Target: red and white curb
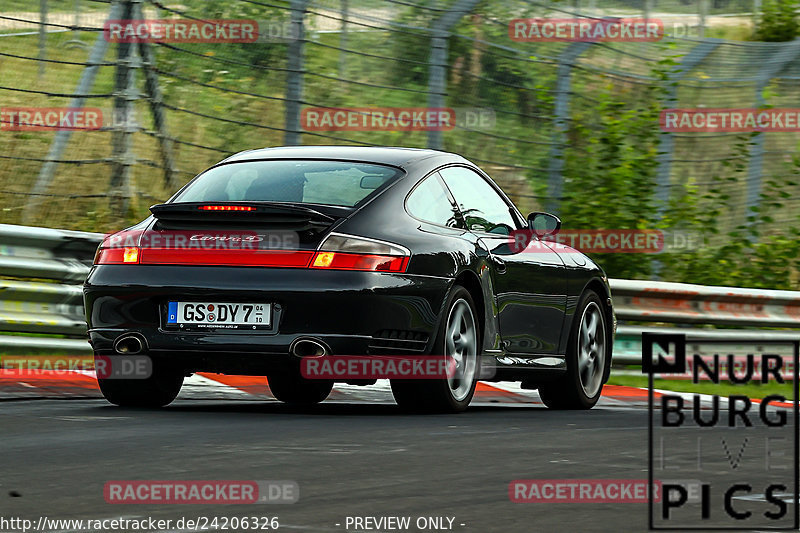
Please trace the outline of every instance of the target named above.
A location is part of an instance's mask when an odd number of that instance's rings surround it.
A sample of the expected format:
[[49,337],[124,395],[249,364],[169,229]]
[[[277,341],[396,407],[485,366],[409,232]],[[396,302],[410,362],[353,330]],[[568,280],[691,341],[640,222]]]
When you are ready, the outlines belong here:
[[[70,398],[101,398],[94,371],[69,371],[0,369],[0,400],[35,398],[61,399]],[[269,390],[266,378],[257,376],[237,376],[206,373],[199,373],[186,378],[178,399],[197,400],[212,400],[217,399],[247,401],[251,400],[275,400]],[[522,389],[519,383],[508,382],[496,383],[478,382],[473,402],[480,403],[520,404],[543,405],[536,391]],[[376,384],[364,387],[337,383],[327,401],[360,401],[393,402],[389,380],[379,380]],[[638,388],[607,385],[599,405],[609,407],[647,406],[647,391]]]

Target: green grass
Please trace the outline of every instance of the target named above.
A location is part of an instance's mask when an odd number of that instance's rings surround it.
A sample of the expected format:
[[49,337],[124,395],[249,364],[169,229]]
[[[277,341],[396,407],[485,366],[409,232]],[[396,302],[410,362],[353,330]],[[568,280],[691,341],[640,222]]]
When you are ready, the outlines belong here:
[[[741,385],[735,385],[728,383],[715,384],[708,382],[693,383],[689,380],[676,380],[654,379],[654,388],[679,392],[685,392],[707,394],[715,394],[720,396],[739,395],[745,395],[751,398],[763,398],[769,395],[776,394],[783,395],[788,400],[793,398],[793,382],[788,381],[783,384],[779,384],[772,381],[766,384],[752,383]],[[614,375],[613,370],[608,384],[644,388],[648,388],[648,377],[644,375],[640,376],[632,375]]]
[[[40,4],[39,0],[0,0],[0,14],[12,12],[40,12]],[[75,0],[47,0],[47,8],[49,13],[75,13]],[[79,0],[79,9],[81,13],[93,11],[103,11],[109,9],[109,2],[101,2],[93,0]]]

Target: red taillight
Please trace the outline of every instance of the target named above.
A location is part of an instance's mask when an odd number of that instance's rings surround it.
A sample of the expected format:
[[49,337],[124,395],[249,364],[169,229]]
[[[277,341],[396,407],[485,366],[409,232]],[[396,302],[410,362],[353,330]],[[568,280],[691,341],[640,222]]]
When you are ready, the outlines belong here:
[[139,264],[139,254],[141,247],[140,241],[143,233],[142,230],[124,230],[108,236],[103,240],[96,253],[94,260],[94,264]]
[[204,205],[198,207],[199,210],[210,211],[256,211],[256,208],[251,206],[224,205]]
[[404,272],[408,263],[409,258],[406,256],[400,256],[365,254],[357,254],[337,252],[317,252],[311,265],[312,268],[325,269],[388,272]]
[[94,263],[97,264],[138,264],[140,261],[140,248],[136,247],[125,247],[123,248],[100,248],[96,255]]
[[404,273],[409,263],[410,255],[409,250],[397,244],[356,236],[336,233],[332,233],[322,243],[311,264],[311,268],[322,269]]

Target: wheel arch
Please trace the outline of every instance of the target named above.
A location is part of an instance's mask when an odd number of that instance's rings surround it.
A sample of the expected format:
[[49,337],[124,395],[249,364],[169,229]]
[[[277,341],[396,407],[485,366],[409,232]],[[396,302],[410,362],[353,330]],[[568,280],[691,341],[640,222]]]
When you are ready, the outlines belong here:
[[615,332],[613,307],[610,302],[611,295],[607,285],[600,278],[592,278],[584,287],[581,293],[581,297],[587,290],[591,290],[598,294],[603,305],[602,306],[606,320],[606,334],[610,340],[608,348],[608,355],[603,377],[603,383],[607,382],[610,376],[611,362],[613,354],[614,338]]
[[485,339],[486,333],[486,305],[483,287],[479,278],[473,271],[467,269],[458,274],[454,281],[454,285],[459,285],[465,288],[470,294],[476,306],[478,314],[479,329],[481,333],[481,340]]

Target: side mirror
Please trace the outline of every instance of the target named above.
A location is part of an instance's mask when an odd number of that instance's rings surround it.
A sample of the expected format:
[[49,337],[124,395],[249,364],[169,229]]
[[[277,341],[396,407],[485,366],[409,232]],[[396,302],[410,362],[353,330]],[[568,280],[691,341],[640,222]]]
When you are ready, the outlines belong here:
[[539,238],[556,233],[561,229],[561,220],[556,216],[552,214],[544,212],[534,212],[527,216],[529,230],[530,228]]
[[381,175],[366,175],[361,178],[360,183],[360,188],[365,189],[373,190],[379,188],[385,181],[385,177]]

